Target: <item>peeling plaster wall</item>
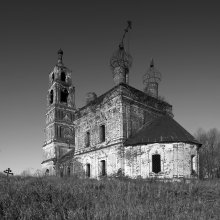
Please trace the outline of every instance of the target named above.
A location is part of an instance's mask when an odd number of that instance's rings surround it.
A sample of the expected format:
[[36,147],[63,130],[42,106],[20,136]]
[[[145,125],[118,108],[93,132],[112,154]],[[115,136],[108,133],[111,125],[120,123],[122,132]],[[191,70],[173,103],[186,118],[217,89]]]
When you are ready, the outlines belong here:
[[[71,170],[71,174],[79,174],[85,176],[86,172],[86,165],[90,163],[90,178],[98,178],[100,174],[100,164],[101,160],[106,160],[106,169],[107,175],[115,174],[121,168],[125,174],[133,178],[140,176],[144,178],[149,177],[164,177],[168,178],[179,177],[190,177],[191,173],[191,155],[197,155],[196,146],[182,143],[172,144],[156,144],[127,147],[123,147],[123,141],[127,138],[134,135],[145,123],[165,113],[156,109],[151,108],[143,103],[138,102],[123,96],[120,92],[116,91],[115,92],[98,104],[94,104],[86,106],[79,111],[74,123],[75,127],[75,144],[76,142],[75,154],[73,158],[63,163],[62,167],[62,171],[65,175],[69,166]],[[161,172],[157,174],[152,172],[152,155],[157,153],[161,155]],[[105,142],[100,142],[100,126],[105,124]],[[89,145],[85,144],[88,142],[86,134],[89,131]]]
[[75,135],[73,123],[74,119],[73,110],[72,110],[65,108],[61,108],[57,107],[47,112],[46,116],[46,120],[45,139],[45,144],[49,144],[52,141],[57,140],[61,142],[65,142],[74,145],[75,141]]
[[125,138],[128,138],[136,134],[139,129],[146,123],[151,120],[163,115],[165,112],[157,110],[158,109],[149,108],[151,107],[145,105],[145,103],[141,103],[128,98],[129,97],[123,97],[123,104],[122,108],[123,116],[123,133]]
[[[122,105],[120,96],[116,96],[107,102],[104,102],[94,107],[95,109],[88,108],[82,111],[81,110],[82,117],[78,118],[75,122],[76,148],[76,154],[89,151],[110,145],[114,143],[121,142],[123,138],[122,117]],[[101,124],[105,126],[105,141],[101,143],[100,136],[100,128]],[[87,147],[86,134],[88,131],[90,134],[90,139],[89,144]]]
[[43,160],[45,161],[51,159],[57,159],[59,158],[71,150],[71,149],[68,144],[64,143],[51,142],[50,144],[46,145],[43,149]]
[[[140,176],[144,178],[150,177],[169,178],[178,178],[182,177],[189,178],[191,177],[192,169],[192,161],[191,156],[195,156],[195,171],[198,175],[198,154],[197,147],[198,146],[184,143],[174,143],[170,144],[158,144],[142,145],[130,147],[125,147],[125,175],[127,175],[134,178]],[[152,172],[152,154],[159,154],[161,157],[161,172],[157,173],[157,174]]]
[[74,168],[73,172],[76,174],[83,174],[85,177],[86,169],[86,165],[90,163],[90,177],[93,178],[98,178],[101,174],[101,161],[104,160],[106,161],[106,174],[109,175],[115,174],[122,166],[122,162],[121,158],[118,153],[118,149],[120,148],[120,145],[117,145],[109,147],[90,152],[79,155],[75,155],[75,156],[72,163]]
[[49,161],[47,162],[42,164],[42,170],[44,174],[48,168],[49,171],[49,175],[56,175],[56,170],[55,172],[53,161]]
[[[126,176],[127,175],[133,178],[140,176],[144,178],[150,177],[169,178],[191,177],[192,169],[192,155],[195,156],[193,169],[198,173],[198,161],[197,146],[184,143],[178,143],[154,144],[125,147],[123,145],[124,141],[129,137],[133,136],[142,126],[153,119],[165,114],[170,114],[172,117],[172,108],[168,104],[155,101],[151,98],[142,100],[136,95],[130,92],[125,88],[120,86],[116,89],[108,93],[93,100],[81,109],[74,111],[70,108],[62,108],[58,106],[47,113],[46,118],[47,127],[46,128],[46,145],[44,148],[44,163],[42,167],[49,167],[50,172],[54,173],[53,162],[49,160],[52,158],[58,159],[67,153],[75,145],[75,151],[71,157],[67,157],[61,162],[56,164],[56,171],[58,175],[71,175],[75,174],[85,176],[87,164],[90,164],[90,178],[99,178],[101,169],[101,161],[105,159],[106,165],[106,175],[116,174],[120,168]],[[152,155],[159,154],[161,161],[161,172],[157,173],[152,173]],[[101,141],[100,133],[102,124],[105,126],[105,140]]]
[[51,143],[47,145],[43,148],[43,159],[44,161],[48,160],[52,158],[55,158],[56,157],[55,152],[55,148],[54,143]]
[[[75,174],[84,177],[86,176],[86,165],[90,163],[90,178],[99,178],[101,171],[101,161],[104,160],[106,161],[106,171],[107,175],[111,175],[117,173],[119,169],[123,170],[125,175],[129,176],[132,178],[137,178],[139,175],[143,178],[150,178],[154,177],[163,178],[191,178],[192,170],[192,162],[191,155],[195,156],[195,171],[198,175],[198,158],[197,145],[193,145],[185,143],[172,143],[168,144],[154,144],[134,146],[124,147],[120,144],[118,144],[104,148],[98,149],[93,151],[76,154],[71,160],[65,162],[63,165],[64,175],[67,171],[67,167],[71,167],[71,175]],[[161,172],[157,173],[158,174],[152,172],[152,155],[159,154],[161,157]]]

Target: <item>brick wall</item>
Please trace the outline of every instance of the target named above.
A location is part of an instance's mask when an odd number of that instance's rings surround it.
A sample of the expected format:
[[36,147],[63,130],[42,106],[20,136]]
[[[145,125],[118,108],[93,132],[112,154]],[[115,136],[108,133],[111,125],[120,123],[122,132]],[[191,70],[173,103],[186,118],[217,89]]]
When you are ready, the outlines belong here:
[[[197,146],[185,143],[159,144],[155,144],[143,145],[128,147],[125,148],[125,175],[133,177],[141,176],[144,178],[148,177],[171,178],[182,178],[180,177],[190,178],[192,173],[192,167],[193,165],[192,156],[195,156],[195,166],[194,168],[196,173],[198,174],[198,157]],[[152,172],[152,155],[159,154],[161,159],[161,172],[157,173]]]

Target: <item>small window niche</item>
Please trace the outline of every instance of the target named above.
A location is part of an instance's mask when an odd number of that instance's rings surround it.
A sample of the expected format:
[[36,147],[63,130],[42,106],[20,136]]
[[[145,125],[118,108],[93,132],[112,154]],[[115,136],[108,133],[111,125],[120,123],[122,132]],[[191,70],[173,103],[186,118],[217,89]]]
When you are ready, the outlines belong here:
[[54,73],[52,73],[52,77],[51,78],[53,83],[54,79]]
[[161,172],[161,158],[160,154],[155,154],[153,155],[152,156],[152,172],[157,173]]
[[50,174],[50,173],[49,169],[46,169],[45,174],[46,176]]
[[196,174],[196,156],[195,155],[191,155],[191,172],[192,176],[194,174]]
[[62,130],[62,127],[60,125],[59,130],[59,137],[62,138],[62,132],[63,134]]
[[63,89],[62,91],[61,89],[60,96],[60,101],[64,103],[67,103],[68,93],[67,89]]
[[90,145],[90,131],[88,131],[86,132],[85,143],[86,147],[89,147]]
[[105,160],[101,160],[101,176],[106,176],[106,161]]
[[105,131],[105,125],[101,125],[100,128],[100,142],[104,142],[106,138]]
[[67,169],[67,175],[69,178],[71,174],[71,170],[69,166]]
[[64,71],[62,71],[61,74],[61,81],[65,82],[66,80],[66,75]]
[[89,163],[87,164],[86,165],[86,177],[90,178],[91,174],[91,167]]
[[49,99],[49,103],[52,104],[53,104],[53,99],[54,97],[53,90],[50,91]]
[[63,169],[61,167],[60,174],[61,179],[64,175],[63,172]]

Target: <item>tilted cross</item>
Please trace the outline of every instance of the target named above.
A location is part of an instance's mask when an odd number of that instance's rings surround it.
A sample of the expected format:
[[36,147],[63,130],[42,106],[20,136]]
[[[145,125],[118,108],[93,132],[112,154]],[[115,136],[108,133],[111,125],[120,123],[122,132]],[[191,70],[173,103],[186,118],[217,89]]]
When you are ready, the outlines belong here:
[[9,168],[7,169],[3,172],[7,174],[7,177],[9,175],[13,175],[12,170]]

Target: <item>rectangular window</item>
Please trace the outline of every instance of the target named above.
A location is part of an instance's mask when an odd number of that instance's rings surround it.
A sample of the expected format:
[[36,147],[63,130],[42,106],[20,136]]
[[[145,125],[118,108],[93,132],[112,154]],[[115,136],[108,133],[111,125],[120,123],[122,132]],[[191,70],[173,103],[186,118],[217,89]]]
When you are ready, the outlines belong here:
[[59,127],[59,137],[62,138],[62,127]]
[[106,161],[105,160],[101,160],[101,176],[105,176],[106,174]]
[[104,142],[105,140],[105,125],[101,125],[100,128],[100,142]]
[[67,176],[69,177],[71,175],[71,171],[69,166],[67,169]]
[[60,102],[63,103],[61,102],[67,103],[68,96],[68,92],[67,89],[63,89],[65,90],[61,90],[60,93]]
[[90,132],[88,131],[86,132],[85,143],[86,147],[89,147],[90,145]]
[[156,154],[152,155],[152,172],[157,173],[159,173],[161,170],[161,158],[159,154]]
[[86,164],[86,177],[90,177],[90,164]]

